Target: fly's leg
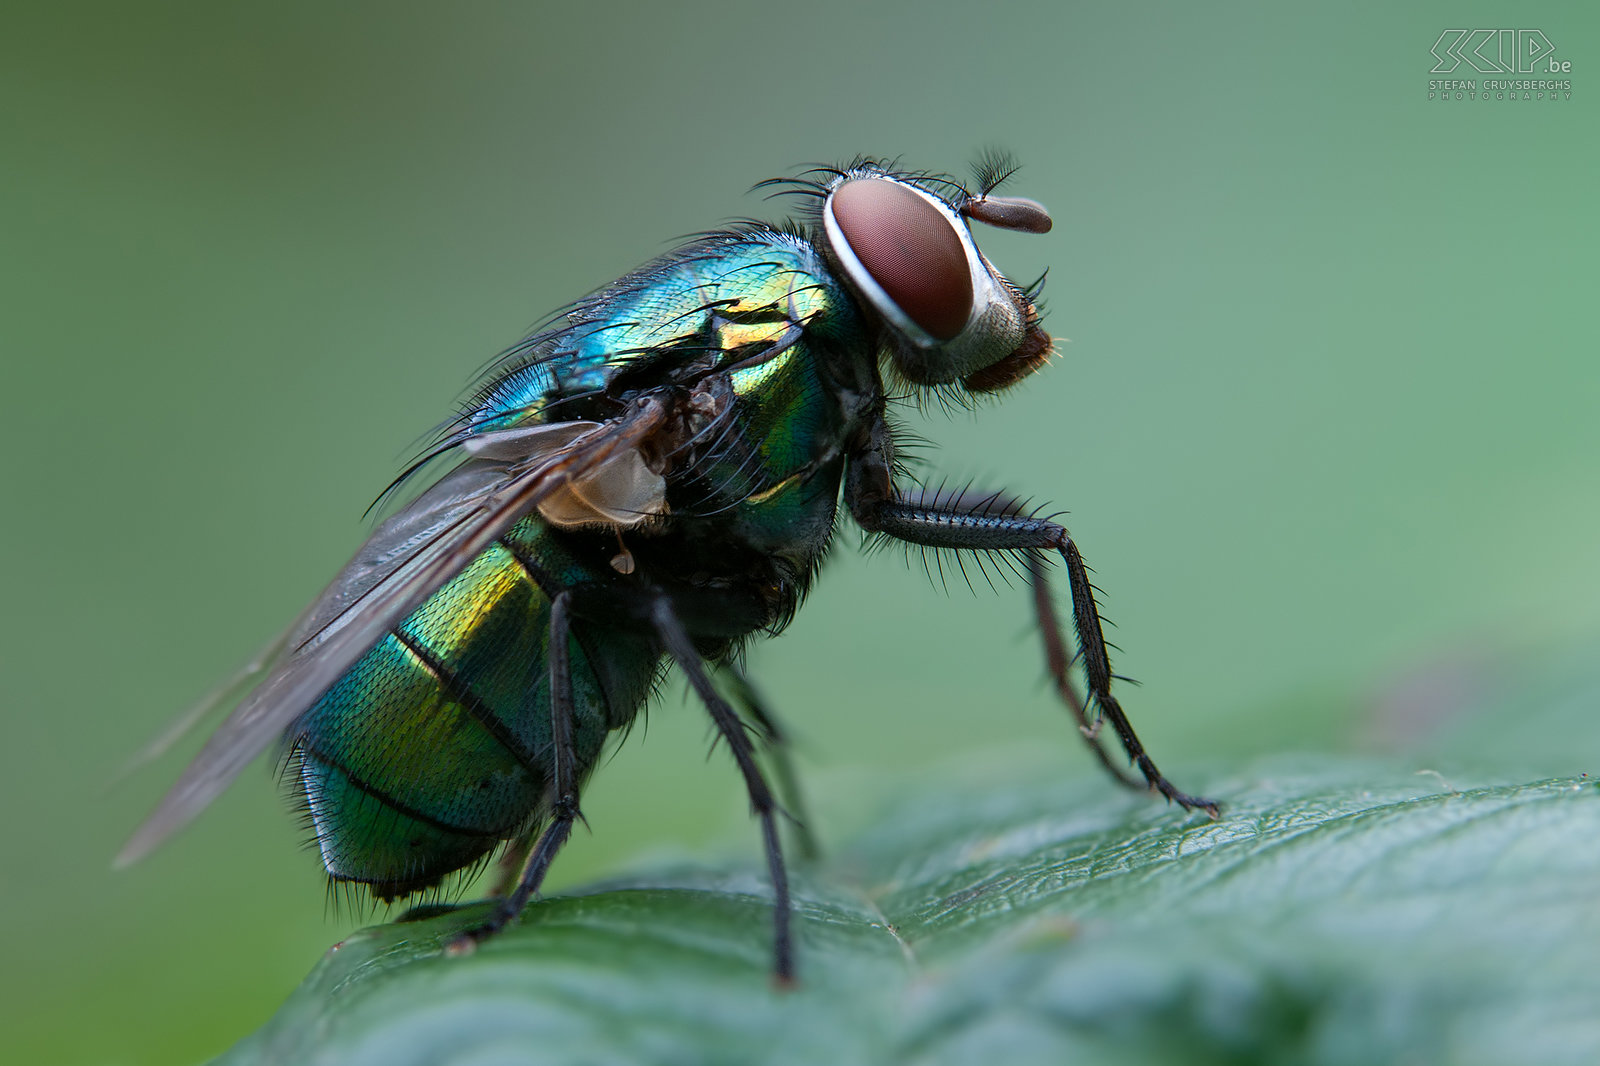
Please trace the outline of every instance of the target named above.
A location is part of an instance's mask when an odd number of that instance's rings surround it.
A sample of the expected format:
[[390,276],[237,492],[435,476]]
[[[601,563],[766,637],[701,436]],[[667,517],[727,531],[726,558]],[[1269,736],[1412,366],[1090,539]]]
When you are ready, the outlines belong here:
[[1130,761],[1140,770],[1147,787],[1186,809],[1201,809],[1214,816],[1219,813],[1217,802],[1181,792],[1163,775],[1148,754],[1110,688],[1112,676],[1102,628],[1087,571],[1077,547],[1062,525],[1021,514],[994,513],[964,497],[928,505],[918,501],[885,500],[857,518],[865,528],[900,540],[936,548],[988,551],[1028,551],[1035,580],[1035,598],[1053,680],[1079,719],[1081,730],[1107,768],[1121,781],[1138,785],[1112,765],[1066,677],[1068,661],[1043,582],[1041,551],[1056,550],[1065,562],[1090,699],[1105,721],[1110,723]]
[[495,863],[494,881],[489,893],[490,897],[497,899],[504,898],[511,894],[520,882],[523,871],[537,839],[536,835],[530,831],[519,836],[508,843],[502,855]]
[[790,984],[794,977],[790,900],[786,871],[775,819],[776,803],[756,760],[755,751],[745,724],[727,701],[718,693],[693,642],[667,599],[661,597],[653,604],[651,620],[667,654],[682,670],[706,707],[721,738],[725,740],[744,778],[753,811],[760,820],[768,865],[774,893],[774,975],[781,984]]
[[581,818],[572,734],[573,698],[569,658],[570,592],[564,590],[551,600],[549,631],[550,696],[555,798],[549,822],[534,844],[514,888],[498,900],[492,913],[482,924],[465,931],[446,949],[453,954],[469,951],[477,944],[499,932],[524,909],[542,883],[555,856],[570,837],[574,822]]
[[730,666],[724,666],[717,671],[724,678],[734,700],[747,718],[754,722],[763,735],[767,751],[770,755],[782,806],[781,810],[788,816],[803,859],[809,863],[820,858],[820,849],[813,833],[806,803],[793,762],[789,735],[744,673]]
[[1071,711],[1078,724],[1080,736],[1105,771],[1120,784],[1132,790],[1145,791],[1149,787],[1146,782],[1129,774],[1115,763],[1102,740],[1099,723],[1090,721],[1085,704],[1071,680],[1069,672],[1072,662],[1067,650],[1051,594],[1045,554],[1031,550],[1027,555],[1030,585],[1033,593],[1035,612],[1051,679],[1059,697]]
[[[1034,580],[1035,600],[1053,680],[1077,715],[1086,737],[1099,745],[1084,709],[1065,680],[1069,663],[1042,578],[1042,552],[1056,551],[1065,563],[1090,700],[1103,719],[1111,724],[1128,758],[1139,770],[1148,788],[1187,809],[1201,809],[1216,817],[1220,811],[1215,801],[1185,794],[1162,774],[1146,751],[1110,688],[1112,677],[1106,644],[1088,573],[1078,549],[1063,525],[1024,513],[1007,497],[933,494],[910,499],[897,496],[892,486],[892,440],[887,423],[881,417],[871,420],[851,458],[845,496],[854,517],[864,529],[910,543],[936,548],[993,552],[1027,552]],[[1111,768],[1101,748],[1101,762]]]

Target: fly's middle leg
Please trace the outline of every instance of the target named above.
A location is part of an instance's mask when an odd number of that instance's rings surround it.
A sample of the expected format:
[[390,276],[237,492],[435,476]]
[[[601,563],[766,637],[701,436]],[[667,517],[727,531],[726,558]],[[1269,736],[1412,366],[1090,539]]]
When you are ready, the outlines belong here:
[[820,848],[812,829],[807,807],[794,765],[790,738],[787,731],[743,672],[732,665],[725,665],[717,669],[718,676],[723,679],[733,700],[748,719],[753,722],[763,736],[782,802],[782,812],[788,816],[803,859],[809,862],[820,858]]
[[791,929],[792,913],[786,870],[776,823],[777,804],[760,768],[746,724],[716,688],[705,664],[669,600],[663,596],[654,602],[650,620],[668,656],[678,665],[707,709],[722,739],[726,742],[742,774],[754,812],[760,821],[774,897],[774,976],[781,985],[792,984],[795,972]]

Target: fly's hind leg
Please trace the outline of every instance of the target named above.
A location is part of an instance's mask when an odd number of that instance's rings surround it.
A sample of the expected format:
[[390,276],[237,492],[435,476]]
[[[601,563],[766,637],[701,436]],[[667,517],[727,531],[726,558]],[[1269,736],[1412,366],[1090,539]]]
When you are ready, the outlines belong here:
[[782,802],[782,810],[788,817],[803,859],[809,862],[818,860],[820,852],[794,765],[789,735],[744,673],[729,664],[716,669],[718,676],[723,679],[734,702],[747,718],[754,723],[763,736]]
[[[570,838],[573,825],[580,817],[576,758],[572,738],[573,696],[569,656],[570,592],[562,591],[551,600],[549,631],[550,698],[555,796],[548,823],[528,853],[525,845],[528,835],[515,839],[501,862],[499,899],[486,921],[461,933],[446,949],[450,953],[464,953],[501,930],[523,910],[540,887],[555,856]],[[505,867],[512,855],[526,855],[514,882]]]
[[532,829],[508,842],[499,858],[495,862],[494,880],[489,893],[490,898],[503,899],[515,891],[537,840],[537,834]]
[[774,895],[774,975],[780,984],[790,984],[794,977],[791,906],[786,870],[776,824],[777,804],[756,760],[755,749],[745,723],[717,690],[702,658],[669,601],[664,597],[655,600],[650,619],[667,655],[681,668],[709,713],[722,739],[726,742],[744,779],[753,810],[760,821]]
[[1112,765],[1099,740],[1096,727],[1066,677],[1070,665],[1044,579],[1044,553],[1057,552],[1065,564],[1090,704],[1113,728],[1128,758],[1138,769],[1147,787],[1186,809],[1201,809],[1216,817],[1220,809],[1215,801],[1181,792],[1158,770],[1110,689],[1112,678],[1109,656],[1088,573],[1078,549],[1063,525],[1027,513],[1005,495],[926,493],[902,498],[892,485],[893,444],[889,426],[881,416],[870,421],[850,458],[845,497],[855,519],[866,531],[933,548],[989,552],[1021,552],[1027,556],[1034,590],[1035,608],[1044,637],[1047,660],[1059,694],[1073,710],[1102,764],[1124,782],[1138,784]]

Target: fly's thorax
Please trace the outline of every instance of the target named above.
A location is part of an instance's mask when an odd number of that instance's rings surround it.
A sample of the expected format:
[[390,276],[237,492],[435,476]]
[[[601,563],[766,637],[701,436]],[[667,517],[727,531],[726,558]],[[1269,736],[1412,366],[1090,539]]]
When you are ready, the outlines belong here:
[[829,186],[822,210],[824,244],[850,288],[885,324],[893,367],[915,386],[956,385],[975,393],[1006,387],[1046,363],[1051,347],[1049,338],[1038,325],[1038,314],[1029,296],[992,266],[976,246],[966,220],[971,217],[999,227],[1030,232],[1047,232],[1051,222],[1045,208],[1029,200],[983,196],[965,198],[953,204],[906,179],[870,167],[844,173]]

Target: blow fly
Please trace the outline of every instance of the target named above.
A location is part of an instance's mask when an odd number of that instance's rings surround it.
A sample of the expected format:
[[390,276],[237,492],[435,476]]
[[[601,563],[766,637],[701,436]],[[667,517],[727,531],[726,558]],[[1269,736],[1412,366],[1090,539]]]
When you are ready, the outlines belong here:
[[[683,673],[741,772],[763,838],[775,904],[774,969],[781,980],[793,975],[790,901],[777,822],[783,811],[764,773],[764,749],[783,771],[783,733],[740,672],[741,648],[755,635],[781,632],[804,597],[834,536],[840,505],[869,536],[1008,562],[1027,577],[1050,678],[1100,763],[1123,783],[1214,814],[1216,804],[1175,789],[1146,754],[1117,699],[1093,591],[1079,550],[1065,528],[1005,493],[919,488],[897,461],[894,403],[923,397],[966,400],[1008,389],[1048,363],[1053,347],[1029,289],[1002,276],[975,246],[969,223],[1045,234],[1052,218],[1038,202],[994,193],[1014,168],[995,158],[980,165],[974,186],[861,158],[762,184],[801,200],[800,217],[778,225],[750,221],[703,235],[568,306],[507,354],[399,484],[427,469],[448,468],[385,521],[258,666],[263,673],[125,847],[118,863],[134,862],[201,811],[264,749],[279,743],[329,877],[390,901],[437,886],[449,875],[501,855],[502,880],[490,915],[453,942],[462,949],[499,931],[526,907],[573,828],[585,784],[612,732],[627,728],[671,665]],[[1065,569],[1080,656],[1069,655],[1047,581],[1053,558]],[[1108,722],[1139,776],[1119,770],[1099,735]],[[1069,675],[1080,657],[1087,693],[1080,698]]]

